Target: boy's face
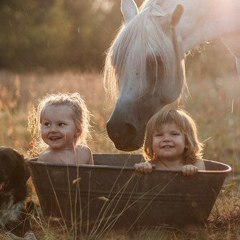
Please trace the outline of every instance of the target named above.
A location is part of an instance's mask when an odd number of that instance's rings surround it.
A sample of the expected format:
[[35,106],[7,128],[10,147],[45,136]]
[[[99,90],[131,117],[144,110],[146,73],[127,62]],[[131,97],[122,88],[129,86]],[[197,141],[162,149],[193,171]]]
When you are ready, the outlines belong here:
[[161,159],[172,160],[176,160],[183,159],[184,150],[186,146],[186,143],[185,136],[180,130],[178,126],[174,123],[166,123],[161,126],[161,127],[159,131],[155,131],[153,135],[153,140],[152,145],[153,151],[157,158]]
[[53,106],[48,106],[45,110],[42,115],[41,128],[42,140],[52,148],[57,149],[62,149],[73,148],[76,143],[78,137],[80,136],[81,132],[76,126],[74,120],[74,113],[71,107],[62,105],[58,106],[51,105]]

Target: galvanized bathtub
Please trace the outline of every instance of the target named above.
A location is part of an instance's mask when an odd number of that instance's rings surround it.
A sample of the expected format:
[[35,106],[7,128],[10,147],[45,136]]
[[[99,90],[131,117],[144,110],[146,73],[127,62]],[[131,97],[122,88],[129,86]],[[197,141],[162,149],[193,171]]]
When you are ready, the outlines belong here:
[[176,225],[199,224],[206,222],[225,179],[227,174],[231,171],[231,167],[225,164],[217,162],[205,160],[206,171],[202,171],[191,177],[184,177],[180,171],[169,171],[155,170],[150,174],[140,174],[135,171],[133,165],[143,159],[142,155],[119,154],[94,154],[95,166],[68,166],[64,165],[38,162],[34,159],[29,159],[29,164],[33,180],[36,190],[44,215],[50,217],[56,217],[62,220],[66,225],[77,226],[85,231],[103,231],[107,229],[118,228],[130,229],[136,227],[158,226],[162,224]]

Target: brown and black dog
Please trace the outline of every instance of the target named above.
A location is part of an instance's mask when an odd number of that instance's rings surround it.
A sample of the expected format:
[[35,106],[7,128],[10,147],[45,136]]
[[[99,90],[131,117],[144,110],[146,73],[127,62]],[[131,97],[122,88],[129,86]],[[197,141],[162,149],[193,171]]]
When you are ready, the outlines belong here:
[[28,189],[27,182],[30,176],[30,173],[26,162],[23,156],[17,151],[7,147],[0,147],[0,228],[14,238],[14,236],[19,237],[25,239],[36,239],[33,233],[30,228],[30,215],[26,204],[26,200],[28,196]]

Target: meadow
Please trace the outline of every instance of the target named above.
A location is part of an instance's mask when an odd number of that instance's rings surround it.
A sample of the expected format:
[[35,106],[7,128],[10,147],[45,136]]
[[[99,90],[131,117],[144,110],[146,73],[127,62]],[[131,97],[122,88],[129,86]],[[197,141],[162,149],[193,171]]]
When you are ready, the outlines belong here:
[[[240,229],[239,225],[240,213],[239,190],[238,177],[240,170],[240,83],[234,65],[234,59],[222,48],[222,54],[210,57],[208,48],[219,48],[218,44],[210,46],[206,45],[198,57],[190,56],[186,62],[187,70],[186,74],[188,87],[185,91],[180,101],[173,104],[186,109],[196,121],[199,129],[199,136],[204,145],[204,158],[226,163],[232,167],[231,180],[224,187],[216,203],[206,226],[200,228],[194,227],[183,229],[176,229],[160,227],[153,230],[143,230],[130,236],[122,232],[111,232],[102,239],[117,239],[121,240],[136,239],[240,239]],[[37,106],[39,99],[49,93],[66,92],[79,92],[85,101],[91,114],[91,139],[87,142],[94,153],[120,153],[108,138],[105,127],[114,105],[109,101],[103,86],[102,73],[98,71],[79,72],[74,70],[48,73],[43,70],[31,72],[10,72],[3,69],[0,73],[0,145],[15,148],[27,157],[31,157],[37,154],[34,150],[33,139],[33,134],[28,124],[29,117],[33,107]],[[43,220],[36,219],[32,222],[40,239],[72,239],[69,233],[50,226]],[[1,239],[9,239],[3,235]]]

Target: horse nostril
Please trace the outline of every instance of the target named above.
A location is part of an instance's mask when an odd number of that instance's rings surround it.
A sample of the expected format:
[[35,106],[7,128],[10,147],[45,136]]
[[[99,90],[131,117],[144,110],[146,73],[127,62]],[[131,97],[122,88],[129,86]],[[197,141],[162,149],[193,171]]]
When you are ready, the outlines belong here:
[[112,139],[114,143],[121,144],[128,144],[132,142],[137,136],[137,128],[131,123],[126,123],[119,125],[116,124],[116,125],[111,121],[110,120],[107,124],[107,131],[110,138],[111,139]]
[[125,132],[128,136],[129,140],[131,141],[135,139],[137,135],[137,131],[136,127],[132,124],[130,123],[126,123],[125,126],[126,127]]
[[121,113],[119,117],[119,114],[113,114],[111,118],[109,120],[106,125],[107,132],[110,139],[111,139],[115,146],[118,150],[127,151],[133,151],[139,149],[142,145],[142,141],[143,137],[141,131],[139,136],[139,125],[138,125],[136,120],[131,118],[125,119],[120,116],[125,116],[127,115]]

